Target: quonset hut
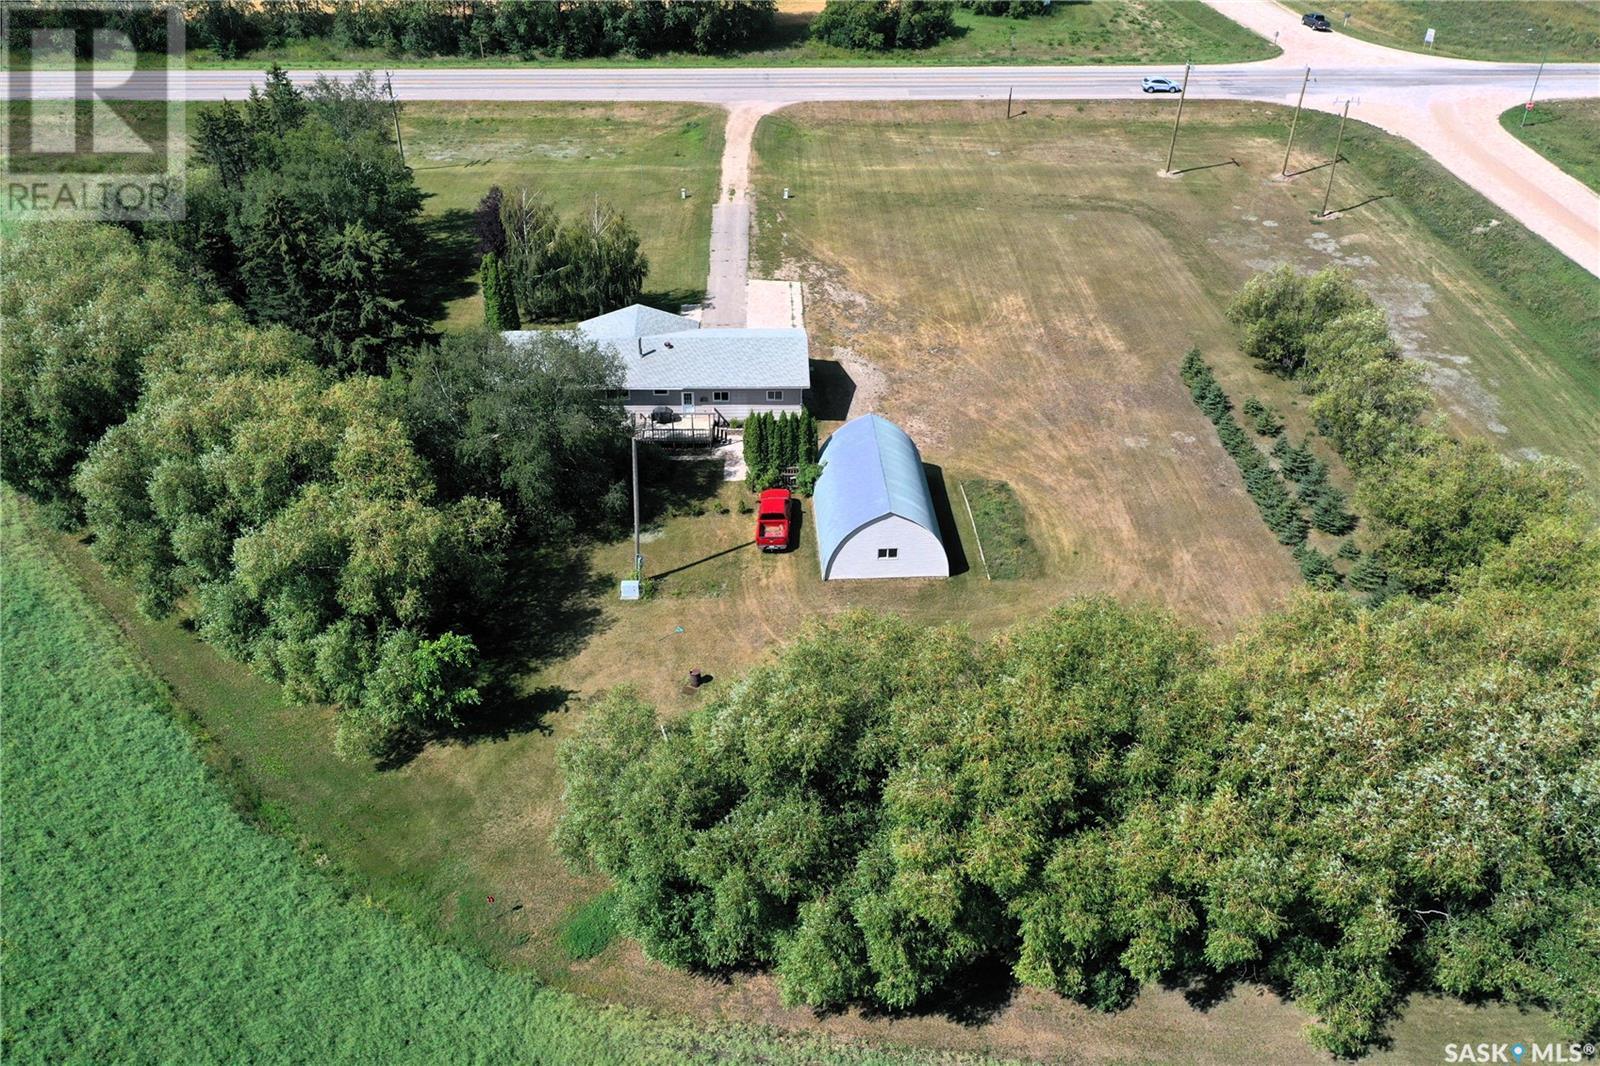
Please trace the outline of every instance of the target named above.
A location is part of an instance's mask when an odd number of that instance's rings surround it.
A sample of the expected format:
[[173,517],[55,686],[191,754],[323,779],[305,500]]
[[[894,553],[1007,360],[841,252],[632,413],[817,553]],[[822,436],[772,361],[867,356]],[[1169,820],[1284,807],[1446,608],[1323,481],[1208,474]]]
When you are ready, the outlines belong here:
[[819,458],[824,467],[815,487],[813,506],[817,529],[821,573],[824,580],[866,578],[919,577],[949,577],[949,563],[917,445],[897,425],[877,415],[866,415],[847,422],[827,440]]

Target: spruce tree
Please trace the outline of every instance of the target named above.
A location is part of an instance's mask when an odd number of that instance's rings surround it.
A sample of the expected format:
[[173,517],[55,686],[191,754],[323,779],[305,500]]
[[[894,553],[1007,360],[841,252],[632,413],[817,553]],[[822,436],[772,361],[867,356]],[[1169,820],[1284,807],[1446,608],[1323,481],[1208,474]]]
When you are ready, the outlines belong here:
[[1351,587],[1364,592],[1375,592],[1383,587],[1388,577],[1386,570],[1376,556],[1369,553],[1358,560],[1349,572],[1348,580]]
[[479,271],[480,288],[483,300],[485,323],[488,328],[497,331],[501,331],[507,328],[503,323],[502,304],[502,284],[498,258],[491,253],[486,253],[482,258]]

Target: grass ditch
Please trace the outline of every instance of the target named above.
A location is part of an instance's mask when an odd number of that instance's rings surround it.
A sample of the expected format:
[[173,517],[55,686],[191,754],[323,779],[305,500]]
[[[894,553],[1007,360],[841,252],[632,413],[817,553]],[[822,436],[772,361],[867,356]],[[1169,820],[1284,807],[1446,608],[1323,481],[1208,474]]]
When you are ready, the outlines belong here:
[[1600,99],[1543,102],[1535,105],[1522,126],[1524,107],[1519,105],[1502,112],[1499,120],[1502,127],[1566,172],[1595,191],[1600,192],[1600,135]]

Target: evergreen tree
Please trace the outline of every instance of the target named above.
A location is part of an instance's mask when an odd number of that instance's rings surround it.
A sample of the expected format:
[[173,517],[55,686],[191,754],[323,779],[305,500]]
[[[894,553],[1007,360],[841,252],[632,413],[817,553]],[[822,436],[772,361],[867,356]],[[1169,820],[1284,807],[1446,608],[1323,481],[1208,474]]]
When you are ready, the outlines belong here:
[[758,412],[747,416],[745,421],[743,443],[743,455],[747,471],[747,481],[754,488],[758,470],[765,466],[765,425],[764,416]]
[[1384,586],[1388,579],[1387,571],[1375,555],[1369,553],[1357,560],[1348,575],[1348,581],[1351,587],[1363,592],[1373,593]]
[[1343,494],[1331,486],[1324,486],[1316,497],[1311,510],[1312,519],[1317,529],[1329,534],[1340,535],[1347,533],[1355,526],[1355,518],[1347,512]]

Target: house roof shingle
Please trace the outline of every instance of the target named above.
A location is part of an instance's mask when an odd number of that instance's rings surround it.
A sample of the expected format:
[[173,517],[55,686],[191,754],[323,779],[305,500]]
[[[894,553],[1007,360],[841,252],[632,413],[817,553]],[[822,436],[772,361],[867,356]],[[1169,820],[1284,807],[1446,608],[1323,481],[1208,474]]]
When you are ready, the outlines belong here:
[[[636,304],[578,324],[578,332],[614,350],[623,366],[625,387],[636,390],[715,389],[805,389],[811,387],[806,331],[796,328],[751,329],[747,328],[701,329],[696,321]],[[516,344],[535,343],[545,330],[506,331],[505,339]]]

